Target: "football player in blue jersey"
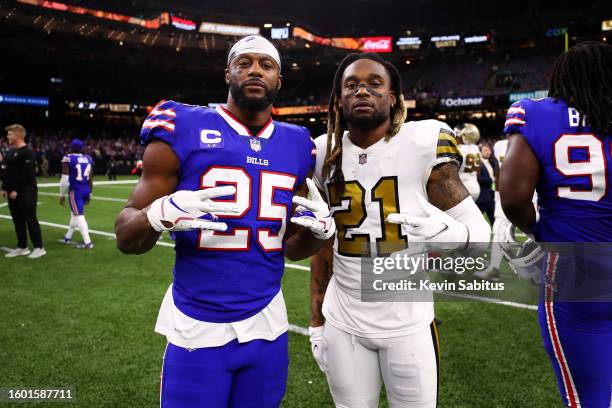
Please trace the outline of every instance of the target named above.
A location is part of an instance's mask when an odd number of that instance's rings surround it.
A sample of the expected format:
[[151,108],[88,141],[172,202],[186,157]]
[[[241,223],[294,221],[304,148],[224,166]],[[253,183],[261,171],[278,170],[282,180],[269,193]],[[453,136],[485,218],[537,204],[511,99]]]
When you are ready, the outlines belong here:
[[93,175],[92,171],[93,161],[89,155],[82,153],[84,142],[76,138],[71,141],[70,148],[70,153],[64,156],[62,160],[62,174],[59,188],[60,196],[59,201],[61,205],[65,205],[65,197],[67,192],[69,196],[69,204],[71,213],[70,217],[69,228],[63,238],[59,241],[66,244],[72,244],[72,236],[75,230],[79,230],[83,239],[83,244],[76,244],[76,248],[83,249],[94,249],[88,231],[88,225],[84,215],[85,204],[89,203],[91,192],[93,188]]
[[[272,104],[281,85],[281,61],[277,49],[262,36],[248,36],[235,43],[228,55],[225,80],[229,88],[227,107],[208,108],[167,101],[157,105],[144,122],[140,138],[146,146],[143,159],[143,173],[127,204],[116,220],[117,245],[124,253],[143,254],[154,246],[162,231],[174,231],[176,237],[174,279],[163,300],[155,330],[169,339],[163,359],[160,403],[163,408],[180,407],[278,407],[284,394],[288,369],[287,314],[280,286],[285,258],[302,259],[316,252],[335,232],[335,225],[328,208],[309,178],[315,161],[314,143],[305,128],[271,120]],[[301,206],[291,218],[294,197]],[[312,199],[304,198],[309,191]]]
[[[542,259],[542,298],[539,305],[539,320],[545,348],[550,358],[563,402],[569,407],[606,408],[612,406],[612,284],[610,251],[587,255],[594,242],[612,242],[612,193],[608,184],[612,181],[612,46],[596,42],[584,42],[566,51],[557,60],[553,70],[548,98],[537,100],[523,99],[509,107],[504,133],[510,135],[508,148],[500,175],[500,192],[503,209],[509,220],[538,241],[545,243],[579,242],[584,252],[548,251]],[[567,296],[567,288],[575,289],[595,276],[603,301],[582,301]],[[539,220],[532,201],[534,190],[538,192]]]

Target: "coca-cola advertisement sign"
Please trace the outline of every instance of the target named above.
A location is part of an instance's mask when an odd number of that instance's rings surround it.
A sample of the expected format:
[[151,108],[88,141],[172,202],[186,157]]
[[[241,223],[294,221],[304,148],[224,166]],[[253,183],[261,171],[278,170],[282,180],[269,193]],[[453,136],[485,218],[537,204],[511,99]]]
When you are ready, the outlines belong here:
[[392,37],[363,37],[360,39],[363,45],[362,46],[362,51],[367,52],[392,52]]

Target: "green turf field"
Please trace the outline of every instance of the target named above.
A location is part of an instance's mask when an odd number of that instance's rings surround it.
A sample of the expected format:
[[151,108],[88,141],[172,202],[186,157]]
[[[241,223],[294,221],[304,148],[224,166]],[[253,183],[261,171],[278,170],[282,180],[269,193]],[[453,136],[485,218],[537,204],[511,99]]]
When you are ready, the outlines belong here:
[[[47,387],[75,387],[77,402],[66,406],[91,407],[150,407],[158,405],[159,376],[165,339],[153,332],[159,305],[170,282],[174,254],[172,248],[158,245],[144,256],[127,256],[117,250],[112,237],[97,234],[93,231],[113,233],[115,217],[130,193],[132,185],[97,185],[86,214],[95,247],[94,251],[81,251],[57,242],[66,230],[49,224],[41,225],[48,255],[34,261],[23,257],[7,259],[0,253],[0,302],[2,313],[0,321],[0,388]],[[441,320],[441,368],[439,407],[561,407],[552,371],[542,346],[535,311],[495,304],[479,302],[439,301],[436,306],[437,317]],[[311,357],[308,338],[302,334],[290,332],[290,372],[284,407],[333,407],[324,377]],[[283,283],[290,323],[303,328],[307,327],[309,315],[308,293],[309,277],[305,271],[287,267]],[[58,204],[57,187],[40,187],[38,214],[40,222],[67,225],[70,210]],[[13,247],[16,241],[6,202],[0,200],[0,247]],[[59,407],[59,403],[37,403],[30,406]],[[0,403],[1,407],[24,407],[28,404]],[[38,183],[58,181],[49,178]]]

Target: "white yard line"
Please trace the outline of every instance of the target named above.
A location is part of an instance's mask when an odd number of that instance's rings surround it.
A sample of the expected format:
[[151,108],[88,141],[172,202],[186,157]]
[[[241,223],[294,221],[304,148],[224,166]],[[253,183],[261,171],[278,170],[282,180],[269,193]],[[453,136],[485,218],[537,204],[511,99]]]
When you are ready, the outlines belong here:
[[454,297],[491,303],[523,309],[533,310],[538,311],[538,306],[536,305],[527,304],[516,302],[503,300],[495,298],[490,298],[482,296],[474,295],[462,294],[458,293],[441,291],[440,294],[446,295]]
[[[92,200],[96,200],[109,201],[125,203],[127,202],[127,199],[123,199],[108,197],[99,196],[91,194],[93,195],[90,196]],[[39,191],[38,194],[41,195],[52,196],[59,197],[60,195],[59,193],[43,192]]]
[[[138,182],[138,178],[133,180],[126,180],[104,181],[96,181],[94,180],[93,184],[94,186],[99,185],[97,186],[104,185],[112,185],[131,184],[135,184]],[[42,183],[38,184],[38,187],[59,187],[59,180],[58,182],[48,183]]]

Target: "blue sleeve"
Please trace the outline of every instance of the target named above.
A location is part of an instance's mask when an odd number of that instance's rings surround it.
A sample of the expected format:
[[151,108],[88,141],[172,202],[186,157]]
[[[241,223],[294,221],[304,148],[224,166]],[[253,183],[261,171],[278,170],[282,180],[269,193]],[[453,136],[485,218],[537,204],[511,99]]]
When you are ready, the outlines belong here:
[[517,134],[521,134],[539,159],[541,156],[540,141],[537,137],[536,130],[538,123],[536,101],[528,99],[523,99],[514,103],[513,103],[507,112],[503,133],[507,135]]
[[142,126],[140,136],[140,142],[146,146],[151,142],[157,140],[163,141],[170,146],[178,157],[182,163],[188,154],[185,148],[184,143],[180,143],[179,132],[177,128],[179,124],[179,118],[181,115],[181,105],[173,101],[162,101],[156,105],[146,118]]
[[303,164],[298,185],[304,182],[306,177],[312,172],[314,173],[314,169],[316,162],[316,149],[315,144],[310,135],[310,133],[305,127],[300,127],[300,131],[301,129],[303,134],[304,148],[303,146],[304,154],[302,155],[303,159]]

